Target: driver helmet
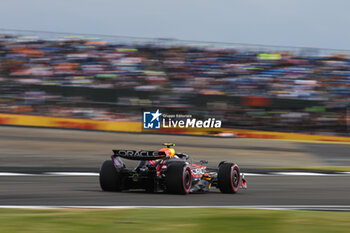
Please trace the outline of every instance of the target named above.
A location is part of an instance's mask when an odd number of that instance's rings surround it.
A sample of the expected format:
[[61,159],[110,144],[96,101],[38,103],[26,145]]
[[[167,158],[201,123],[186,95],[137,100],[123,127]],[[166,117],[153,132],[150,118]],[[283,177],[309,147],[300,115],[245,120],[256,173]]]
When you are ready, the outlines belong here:
[[165,152],[165,154],[171,158],[174,158],[175,154],[175,149],[173,148],[163,148],[158,151],[160,152]]

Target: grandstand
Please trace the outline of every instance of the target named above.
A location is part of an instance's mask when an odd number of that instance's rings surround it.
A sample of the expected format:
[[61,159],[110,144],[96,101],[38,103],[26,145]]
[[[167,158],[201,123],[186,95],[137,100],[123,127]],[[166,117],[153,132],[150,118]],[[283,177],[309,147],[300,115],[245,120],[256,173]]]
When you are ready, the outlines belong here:
[[117,121],[121,120],[140,121],[142,108],[159,108],[171,112],[188,113],[200,119],[210,116],[223,120],[223,127],[323,134],[349,135],[346,125],[350,94],[350,66],[349,51],[343,50],[221,43],[113,36],[95,35],[80,35],[61,33],[0,29],[0,112],[6,113],[27,114]]

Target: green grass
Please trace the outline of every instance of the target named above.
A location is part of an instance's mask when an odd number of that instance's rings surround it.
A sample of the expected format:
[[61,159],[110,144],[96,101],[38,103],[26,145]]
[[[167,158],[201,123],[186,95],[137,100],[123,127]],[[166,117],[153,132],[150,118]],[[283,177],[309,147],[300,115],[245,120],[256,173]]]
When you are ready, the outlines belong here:
[[267,167],[264,169],[279,170],[307,170],[316,171],[314,170],[323,171],[332,171],[345,172],[349,172],[350,170],[350,166],[313,166],[311,167]]
[[125,209],[111,210],[77,209],[35,210],[0,209],[0,233],[14,233],[18,232],[35,233],[42,233],[47,232],[54,233],[61,232],[82,233],[99,232],[97,233],[121,232],[125,233],[132,232],[168,232],[166,233],[179,232],[183,233],[190,232],[200,233],[211,232],[228,232],[283,233],[296,232],[300,233],[307,232],[328,233],[349,232],[350,226],[350,212],[312,211],[292,211],[270,210],[253,210],[209,208],[203,208],[189,209]]

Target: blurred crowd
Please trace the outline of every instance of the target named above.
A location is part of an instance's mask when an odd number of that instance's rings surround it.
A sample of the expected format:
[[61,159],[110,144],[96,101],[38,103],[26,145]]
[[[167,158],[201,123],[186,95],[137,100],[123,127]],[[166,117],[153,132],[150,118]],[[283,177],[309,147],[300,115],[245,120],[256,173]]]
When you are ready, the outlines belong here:
[[[343,127],[346,120],[346,110],[327,112],[325,108],[337,108],[346,109],[350,100],[350,60],[347,55],[303,56],[287,52],[262,52],[258,51],[200,47],[186,45],[176,46],[167,46],[148,44],[133,46],[102,41],[71,38],[50,40],[32,39],[0,34],[0,111],[33,114],[113,120],[128,119],[138,120],[140,116],[138,111],[125,112],[123,108],[112,106],[99,106],[93,103],[89,108],[80,104],[91,100],[84,97],[80,98],[54,94],[39,90],[28,90],[25,86],[34,85],[130,90],[130,94],[139,91],[154,92],[153,99],[136,101],[140,105],[178,105],[189,110],[197,107],[188,105],[180,96],[188,94],[234,96],[256,96],[277,99],[291,99],[311,101],[321,101],[323,109],[274,110],[263,108],[254,108],[242,106],[227,106],[216,113],[223,117],[226,125],[232,127],[259,128],[281,128],[281,130],[318,131],[334,132],[337,127]],[[123,102],[133,106],[134,97],[119,98],[119,103]],[[202,115],[210,114],[211,107],[195,110]],[[319,125],[328,125],[319,131]],[[301,129],[292,126],[299,125]]]

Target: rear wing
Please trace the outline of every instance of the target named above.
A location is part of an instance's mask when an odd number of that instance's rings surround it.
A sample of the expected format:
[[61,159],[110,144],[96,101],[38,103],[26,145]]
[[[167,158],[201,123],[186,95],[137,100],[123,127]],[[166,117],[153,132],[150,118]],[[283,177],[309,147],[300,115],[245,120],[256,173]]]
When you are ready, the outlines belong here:
[[160,159],[166,157],[166,156],[165,152],[152,151],[148,151],[140,150],[142,151],[128,150],[113,150],[114,156],[116,156],[127,159],[132,160],[153,160]]

